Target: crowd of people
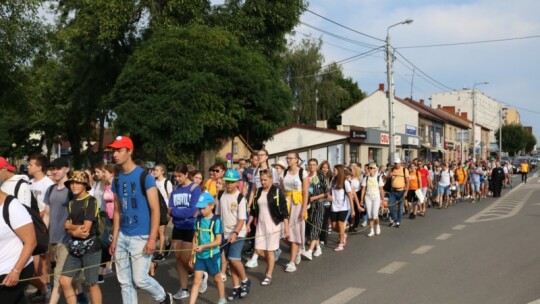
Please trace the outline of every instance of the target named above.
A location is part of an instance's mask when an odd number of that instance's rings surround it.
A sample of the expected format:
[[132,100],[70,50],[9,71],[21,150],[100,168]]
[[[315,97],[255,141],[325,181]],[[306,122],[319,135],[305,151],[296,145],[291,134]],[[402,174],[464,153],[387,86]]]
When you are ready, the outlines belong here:
[[[198,296],[206,291],[210,276],[216,284],[220,304],[249,296],[251,284],[246,268],[255,268],[264,260],[265,268],[261,286],[271,286],[277,259],[281,258],[282,248],[289,247],[289,253],[284,272],[295,272],[302,260],[310,261],[323,254],[323,248],[330,248],[337,253],[346,251],[349,234],[364,230],[367,237],[381,236],[381,220],[387,217],[389,226],[400,228],[405,214],[411,219],[426,216],[429,208],[444,209],[466,200],[476,203],[489,196],[500,197],[503,186],[511,183],[512,168],[510,164],[491,161],[446,162],[415,159],[407,163],[396,157],[391,164],[379,166],[375,163],[342,165],[310,159],[305,162],[294,152],[288,153],[284,161],[269,164],[268,151],[261,149],[247,160],[240,160],[236,169],[217,163],[209,168],[209,178],[204,182],[204,173],[189,165],[179,164],[173,170],[172,178],[168,178],[167,166],[160,164],[147,171],[143,162],[132,159],[134,147],[130,137],[118,136],[108,148],[113,150],[114,164],[99,163],[84,171],[72,171],[67,159],[59,158],[49,163],[44,155],[31,155],[28,160],[28,176],[18,173],[5,159],[0,157],[0,203],[3,211],[0,220],[0,295],[4,303],[26,303],[24,291],[29,283],[37,290],[27,297],[33,303],[57,303],[63,295],[67,303],[89,303],[98,304],[103,302],[100,285],[108,274],[115,274],[120,286],[123,303],[138,303],[138,289],[147,292],[157,303],[173,303],[175,299],[189,299],[189,303],[196,303]],[[175,257],[179,289],[173,294],[166,291],[154,277],[161,261],[171,254]],[[32,209],[48,227],[49,252],[36,254],[34,250],[39,239],[33,228],[35,222],[29,214]],[[229,275],[232,282],[230,292],[226,295],[225,286]],[[523,182],[527,180],[528,166],[522,166]],[[336,244],[328,241],[331,233],[338,235]],[[242,263],[243,254],[249,255],[247,261]],[[167,225],[172,226],[172,233],[168,235]]]

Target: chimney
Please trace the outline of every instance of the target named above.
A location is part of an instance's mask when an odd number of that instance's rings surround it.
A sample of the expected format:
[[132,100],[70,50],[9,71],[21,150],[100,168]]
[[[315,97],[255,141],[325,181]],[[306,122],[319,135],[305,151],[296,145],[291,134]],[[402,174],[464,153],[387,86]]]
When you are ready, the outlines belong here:
[[379,87],[378,90],[384,92],[385,88],[385,87],[384,83],[379,83]]
[[420,99],[419,101],[421,105],[425,105],[425,103],[424,99]]
[[452,114],[455,114],[456,112],[455,106],[443,106],[443,109],[448,112]]
[[468,120],[468,117],[467,112],[464,112],[460,113],[462,118]]

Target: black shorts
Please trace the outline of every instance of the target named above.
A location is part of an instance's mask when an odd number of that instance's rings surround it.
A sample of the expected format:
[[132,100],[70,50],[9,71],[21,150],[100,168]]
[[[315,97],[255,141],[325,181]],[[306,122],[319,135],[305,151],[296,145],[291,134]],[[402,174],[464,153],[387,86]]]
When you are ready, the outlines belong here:
[[193,241],[194,234],[194,230],[185,230],[181,229],[173,228],[172,235],[172,240],[180,240],[186,242],[192,243]]
[[347,217],[348,211],[340,211],[336,212],[331,212],[331,221],[334,222],[345,222],[345,221]]

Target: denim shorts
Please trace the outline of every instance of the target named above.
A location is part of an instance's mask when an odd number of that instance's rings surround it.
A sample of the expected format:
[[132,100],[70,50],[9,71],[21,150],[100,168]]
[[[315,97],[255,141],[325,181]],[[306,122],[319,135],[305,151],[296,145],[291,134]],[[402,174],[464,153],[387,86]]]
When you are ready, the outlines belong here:
[[205,259],[197,258],[195,262],[194,270],[197,271],[204,271],[208,273],[212,277],[217,274],[220,273],[221,269],[221,254],[217,253],[212,255],[214,256]]
[[471,191],[474,192],[480,192],[480,184],[482,183],[478,182],[472,182],[470,183]]
[[445,186],[438,185],[437,190],[438,195],[441,195],[446,196],[450,194],[450,185],[446,186]]
[[227,243],[227,240],[224,240],[224,244],[225,244],[222,248],[222,252],[224,252],[227,259],[229,260],[236,261],[240,261],[244,243],[244,238],[237,238],[236,242],[231,244],[232,243]]
[[96,250],[98,251],[87,252],[81,257],[76,257],[70,254],[67,255],[62,272],[63,276],[71,277],[75,277],[79,273],[78,269],[84,268],[85,281],[87,285],[95,284],[98,282],[99,266],[98,264],[101,262],[101,250]]

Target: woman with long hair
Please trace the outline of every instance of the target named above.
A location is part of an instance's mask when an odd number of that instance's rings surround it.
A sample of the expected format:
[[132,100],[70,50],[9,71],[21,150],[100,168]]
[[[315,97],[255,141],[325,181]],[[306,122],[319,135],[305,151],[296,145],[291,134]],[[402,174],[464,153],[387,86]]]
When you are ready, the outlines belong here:
[[322,254],[322,250],[320,246],[320,233],[324,226],[324,217],[325,209],[324,204],[328,194],[325,176],[317,170],[318,160],[313,158],[308,161],[309,195],[309,203],[311,207],[309,210],[309,225],[311,226],[307,238],[310,245],[308,250],[301,254],[309,260],[311,260],[313,256],[317,257]]
[[333,249],[338,252],[343,250],[347,240],[347,236],[345,232],[345,221],[350,210],[350,216],[355,216],[355,213],[353,203],[352,189],[350,183],[346,179],[346,173],[343,165],[336,165],[334,168],[334,178],[332,182],[332,186],[329,192],[329,196],[332,202],[332,215],[331,213],[332,228],[338,232],[339,236],[338,248]]
[[[112,222],[114,211],[114,194],[112,191],[112,183],[114,179],[117,174],[117,170],[115,165],[111,164],[103,165],[102,174],[102,178],[100,183],[103,187],[103,211],[99,214],[105,222],[107,226],[112,226]],[[98,282],[103,283],[104,281],[104,275],[108,274],[112,272],[111,256],[107,244],[103,244],[106,246],[102,246],[102,250],[101,263],[108,263],[100,265],[100,272],[98,278]]]
[[[197,211],[196,204],[201,194],[201,188],[191,180],[189,179],[188,168],[186,164],[179,164],[173,172],[178,184],[177,188],[171,194],[168,205],[170,214],[174,226],[172,233],[172,245],[175,251],[177,273],[179,280],[180,288],[177,293],[173,295],[173,299],[178,299],[189,298],[188,281],[188,276],[191,269],[189,265],[193,246],[194,226],[194,216]],[[200,292],[204,292],[207,287],[207,282],[208,274],[203,277],[203,282],[200,288]]]
[[[320,245],[324,246],[327,242],[328,232],[330,232],[326,229],[331,229],[331,223],[330,219],[331,211],[331,202],[327,194],[323,204],[324,208],[323,223],[323,228],[320,233]],[[329,162],[325,160],[326,161],[322,161],[318,168],[320,173],[325,177],[325,182],[327,190],[330,190],[333,177],[331,167]]]
[[305,220],[307,217],[307,209],[309,182],[308,173],[299,166],[300,159],[298,153],[292,152],[287,154],[286,159],[289,167],[285,170],[282,182],[282,189],[284,189],[290,211],[289,221],[291,225],[288,241],[291,247],[291,254],[290,261],[286,266],[285,272],[292,272],[296,271],[296,265],[300,263],[301,259],[300,254],[303,250],[305,242]]

